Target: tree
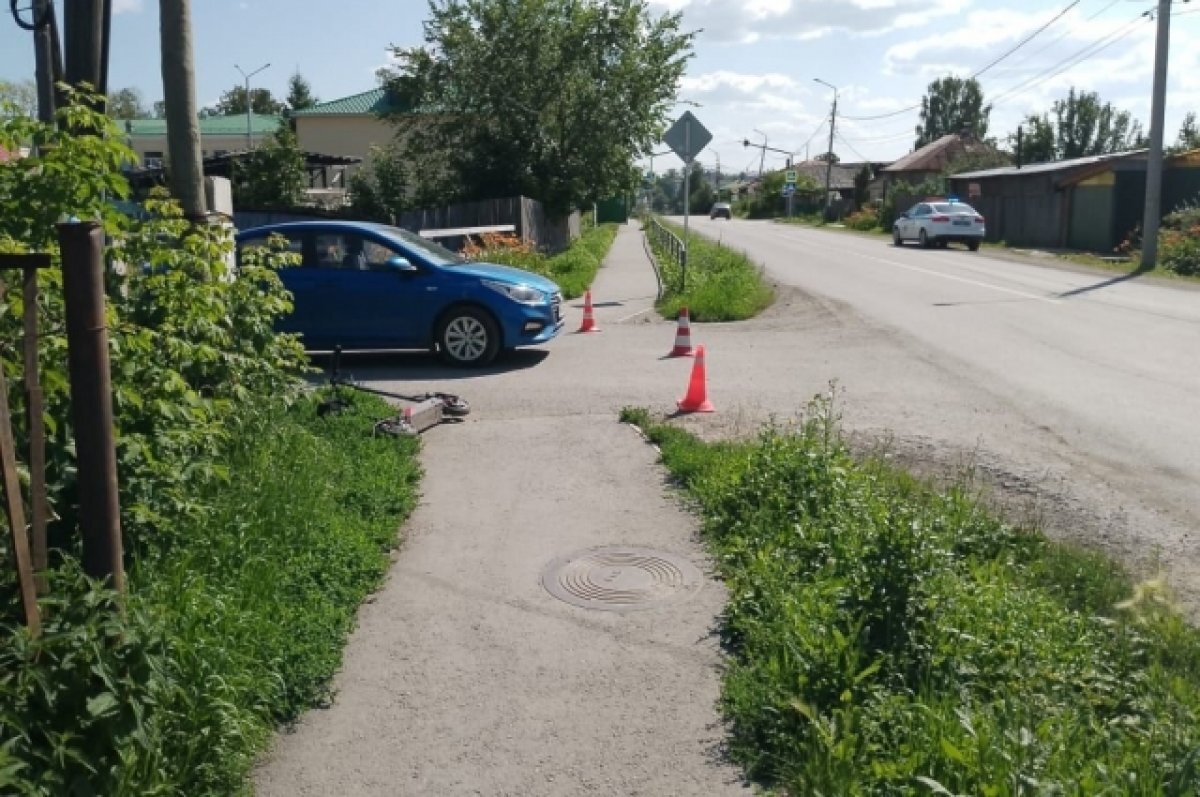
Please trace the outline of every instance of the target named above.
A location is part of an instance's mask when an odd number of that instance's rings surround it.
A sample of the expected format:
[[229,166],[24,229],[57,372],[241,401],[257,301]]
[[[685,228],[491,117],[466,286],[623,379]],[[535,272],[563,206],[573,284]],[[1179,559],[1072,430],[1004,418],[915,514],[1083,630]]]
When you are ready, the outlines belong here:
[[[38,108],[37,85],[31,80],[15,81],[8,81],[0,79],[0,109],[9,104],[15,108],[17,115],[32,117],[37,115]],[[8,110],[0,110],[0,116],[6,115]]]
[[[412,144],[425,158],[434,153],[446,164],[453,190],[459,197],[484,198],[523,195],[540,200],[554,216],[631,188],[629,164],[656,145],[691,51],[694,34],[680,32],[680,14],[652,15],[648,0],[608,0],[602,3],[573,0],[432,0],[425,28],[426,47],[395,48],[398,66],[386,74],[386,86],[406,106],[426,109]],[[411,113],[402,122],[413,126]]]
[[1181,125],[1173,151],[1180,152],[1200,148],[1200,129],[1197,125],[1196,112],[1188,112]]
[[[212,115],[244,115],[247,111],[247,93],[244,86],[235,86],[229,90],[223,93],[218,103],[209,110]],[[251,106],[251,112],[255,114],[270,115],[278,114],[284,109],[284,104],[277,101],[268,89],[262,88],[250,90]]]
[[312,95],[310,83],[297,71],[289,78],[288,85],[289,90],[285,102],[287,107],[292,110],[299,110],[312,107],[318,103],[319,99]]
[[1128,112],[1114,109],[1110,102],[1101,104],[1098,94],[1094,92],[1076,92],[1072,87],[1067,98],[1055,102],[1053,112],[1055,117],[1057,154],[1060,159],[1064,159],[1113,153],[1136,148],[1144,139],[1140,123],[1132,119]]
[[277,208],[293,207],[300,204],[307,183],[304,157],[299,149],[296,137],[287,124],[281,124],[246,160],[244,165],[234,173],[233,187],[235,203],[239,206]]
[[152,110],[153,118],[158,119],[166,119],[166,104],[164,100],[158,100],[153,103]]
[[[1023,123],[1022,149],[1021,156],[1022,162],[1041,162],[1100,155],[1125,151],[1147,145],[1140,122],[1133,120],[1129,112],[1116,109],[1108,102],[1102,102],[1096,92],[1078,92],[1072,88],[1066,98],[1055,101],[1051,114],[1028,115]],[[1013,134],[1008,141],[1015,147],[1017,138]]]
[[372,147],[372,154],[369,165],[354,173],[350,180],[350,195],[352,206],[356,213],[368,218],[391,223],[403,212],[411,206],[412,195],[410,181],[406,168],[409,164],[405,160],[398,144],[393,142],[384,147]]
[[715,200],[713,188],[707,180],[703,166],[698,162],[693,164],[689,181],[689,202],[688,209],[691,214],[707,214]]
[[1014,151],[1020,150],[1017,154],[1022,163],[1037,163],[1053,161],[1057,157],[1056,137],[1054,125],[1046,114],[1039,115],[1031,114],[1022,122],[1021,141],[1015,133],[1009,137],[1009,143]]
[[964,79],[949,76],[931,81],[921,102],[920,123],[915,129],[916,135],[915,148],[920,148],[948,134],[968,133],[982,141],[987,135],[991,105],[984,105],[982,89],[978,81],[973,78]]
[[142,96],[138,88],[128,87],[109,94],[107,105],[107,112],[113,119],[140,119],[149,116],[148,112],[143,104]]
[[187,218],[195,222],[207,217],[203,177],[198,116],[196,110],[190,0],[160,0],[160,33],[161,61],[170,168],[168,172],[172,194],[178,199]]
[[840,157],[832,151],[819,154],[814,157],[814,160],[825,163],[830,162],[836,164],[840,162]]
[[864,164],[854,177],[854,201],[856,206],[861,207],[865,206],[870,197],[869,185],[873,177],[870,164]]

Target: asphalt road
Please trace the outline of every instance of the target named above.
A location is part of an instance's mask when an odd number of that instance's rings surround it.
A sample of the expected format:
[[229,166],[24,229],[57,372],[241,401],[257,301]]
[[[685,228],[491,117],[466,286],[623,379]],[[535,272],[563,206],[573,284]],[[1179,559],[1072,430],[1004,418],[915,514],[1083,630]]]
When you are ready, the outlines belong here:
[[916,341],[957,379],[1024,411],[1081,457],[1105,473],[1115,489],[1130,488],[1171,513],[1195,520],[1200,492],[1200,291],[1191,285],[1021,262],[953,246],[944,250],[892,246],[888,239],[765,222],[709,220],[691,219],[694,230],[746,252],[777,281],[844,304],[890,332]]

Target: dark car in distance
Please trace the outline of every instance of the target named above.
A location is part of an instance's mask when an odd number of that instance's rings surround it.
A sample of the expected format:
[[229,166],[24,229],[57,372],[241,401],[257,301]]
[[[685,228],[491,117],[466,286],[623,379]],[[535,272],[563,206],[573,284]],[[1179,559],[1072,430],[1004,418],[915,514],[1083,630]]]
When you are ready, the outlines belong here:
[[710,220],[718,218],[723,218],[727,220],[732,220],[732,206],[728,203],[718,202],[713,205],[710,211]]

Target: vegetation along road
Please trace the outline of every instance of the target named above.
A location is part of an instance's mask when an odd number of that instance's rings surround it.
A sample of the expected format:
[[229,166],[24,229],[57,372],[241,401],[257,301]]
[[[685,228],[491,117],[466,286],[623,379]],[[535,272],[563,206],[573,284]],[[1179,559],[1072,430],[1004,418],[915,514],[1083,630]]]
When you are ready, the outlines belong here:
[[[861,340],[854,353],[841,352],[829,375],[841,380],[853,405],[882,390],[890,411],[876,406],[871,414],[896,431],[924,429],[929,441],[953,444],[999,475],[998,483],[1024,495],[1041,495],[1040,513],[1056,515],[1060,533],[1099,544],[1148,572],[1162,563],[1193,610],[1198,595],[1197,540],[1187,533],[1200,519],[1195,499],[1200,492],[1200,421],[1193,409],[1200,382],[1194,363],[1200,328],[1200,296],[1194,286],[993,258],[961,248],[923,250],[852,235],[752,221],[714,221],[693,219],[693,230],[748,253],[773,279],[815,296],[829,314],[820,336],[796,336],[793,360],[813,357],[809,344],[831,337]],[[769,404],[771,379],[756,378],[754,384]],[[888,363],[867,356],[888,340]],[[911,384],[914,369],[932,372],[925,384]],[[767,373],[781,364],[759,363]]]

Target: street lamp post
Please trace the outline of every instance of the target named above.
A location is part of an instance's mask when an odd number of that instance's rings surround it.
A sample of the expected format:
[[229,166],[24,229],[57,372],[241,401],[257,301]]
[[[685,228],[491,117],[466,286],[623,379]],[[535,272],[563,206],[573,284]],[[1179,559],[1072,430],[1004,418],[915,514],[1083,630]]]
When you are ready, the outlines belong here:
[[824,210],[826,219],[828,221],[830,202],[831,170],[832,170],[832,151],[836,119],[838,92],[837,87],[819,78],[814,78],[814,81],[833,89],[834,95],[831,112],[829,146],[826,155],[827,168],[826,169]]
[[242,75],[245,82],[246,120],[247,125],[246,134],[247,151],[252,150],[252,104],[250,92],[250,78],[261,72],[270,66],[269,62],[248,74],[242,70],[240,66],[235,63],[235,67]]
[[765,152],[767,147],[768,139],[767,135],[758,129],[753,129],[753,132],[757,133],[763,137],[763,144],[761,145],[762,149],[760,157],[760,166],[758,174],[759,179],[761,180],[765,163]]

